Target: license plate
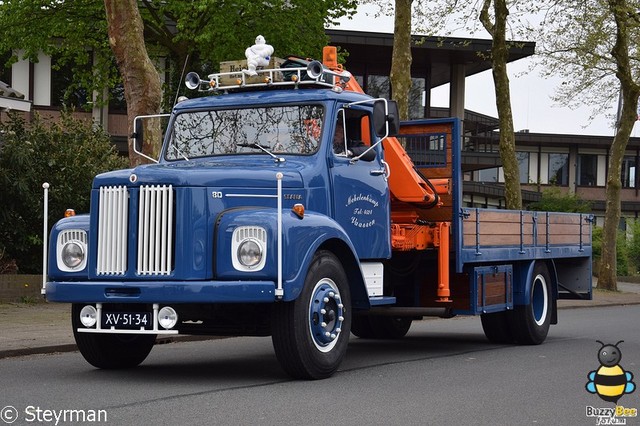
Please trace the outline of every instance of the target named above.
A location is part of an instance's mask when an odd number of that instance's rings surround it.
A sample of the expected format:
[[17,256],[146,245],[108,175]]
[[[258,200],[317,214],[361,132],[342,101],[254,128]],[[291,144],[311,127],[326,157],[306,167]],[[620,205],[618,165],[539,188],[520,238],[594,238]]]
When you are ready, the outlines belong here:
[[102,328],[109,328],[113,327],[117,329],[153,329],[152,318],[152,313],[146,312],[102,312]]

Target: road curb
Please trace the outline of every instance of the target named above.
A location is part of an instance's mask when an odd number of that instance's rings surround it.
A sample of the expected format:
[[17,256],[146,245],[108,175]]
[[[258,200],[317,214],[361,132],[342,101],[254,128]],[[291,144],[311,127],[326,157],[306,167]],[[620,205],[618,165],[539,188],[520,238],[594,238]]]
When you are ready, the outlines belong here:
[[[22,348],[6,350],[0,350],[0,359],[20,357],[25,356],[36,355],[71,352],[78,351],[77,345],[74,343],[69,344],[54,345],[42,346],[38,346]],[[231,337],[232,336],[210,336],[188,335],[177,336],[161,337],[156,340],[155,345],[161,345],[184,342],[188,342],[223,339]]]

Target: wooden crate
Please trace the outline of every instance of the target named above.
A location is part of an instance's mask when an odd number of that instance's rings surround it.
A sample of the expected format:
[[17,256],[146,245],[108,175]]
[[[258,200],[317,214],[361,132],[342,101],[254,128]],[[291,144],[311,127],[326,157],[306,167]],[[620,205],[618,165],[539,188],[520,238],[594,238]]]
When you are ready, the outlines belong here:
[[[237,78],[242,78],[242,70],[247,69],[247,61],[245,58],[244,60],[226,61],[220,63],[220,73],[226,73],[231,72],[235,74],[221,76],[219,80],[220,85],[237,85]],[[257,71],[264,69],[275,69],[280,68],[285,59],[272,56],[268,67],[257,67]],[[245,82],[248,84],[264,83],[264,74],[260,74],[257,76],[251,76],[245,75]],[[274,74],[273,82],[283,81],[282,73],[278,72]]]

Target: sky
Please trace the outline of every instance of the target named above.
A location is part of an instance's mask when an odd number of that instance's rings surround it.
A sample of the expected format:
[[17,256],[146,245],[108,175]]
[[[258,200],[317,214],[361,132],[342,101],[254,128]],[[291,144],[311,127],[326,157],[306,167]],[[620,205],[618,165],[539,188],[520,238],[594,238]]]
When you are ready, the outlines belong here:
[[[544,79],[537,70],[530,71],[531,59],[522,59],[509,64],[511,99],[515,131],[527,129],[534,133],[548,133],[613,136],[612,121],[603,113],[590,122],[591,108],[587,106],[572,110],[556,103],[550,98],[561,83],[560,78]],[[497,117],[497,112],[491,70],[466,78],[465,103],[466,109],[491,116]],[[375,8],[369,5],[361,5],[352,19],[345,18],[339,19],[339,25],[332,27],[347,30],[393,33],[393,17],[386,16],[374,17]],[[432,106],[448,107],[449,85],[432,89]],[[640,125],[636,125],[631,136],[640,136]],[[618,104],[612,104],[607,114],[614,114]],[[490,38],[486,36],[473,36],[477,38]]]

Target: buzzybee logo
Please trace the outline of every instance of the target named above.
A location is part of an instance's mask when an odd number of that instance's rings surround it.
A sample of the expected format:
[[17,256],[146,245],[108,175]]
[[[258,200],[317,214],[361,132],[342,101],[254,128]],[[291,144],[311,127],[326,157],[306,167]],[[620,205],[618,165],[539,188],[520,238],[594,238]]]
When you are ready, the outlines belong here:
[[597,341],[601,346],[598,352],[598,359],[601,364],[599,368],[588,373],[588,381],[585,386],[587,392],[598,395],[602,400],[616,404],[614,408],[610,407],[604,408],[600,408],[589,406],[586,407],[586,416],[596,418],[596,425],[626,425],[626,418],[631,417],[637,417],[637,408],[628,408],[617,404],[618,401],[623,395],[632,393],[637,388],[633,380],[633,373],[624,370],[620,363],[622,355],[619,345],[624,341],[620,341],[615,344],[606,344],[600,341]]
[[622,395],[632,393],[635,389],[635,383],[632,381],[633,377],[632,373],[624,370],[619,364],[622,358],[622,353],[618,346],[622,341],[617,342],[615,345],[605,344],[600,341],[596,341],[602,345],[598,353],[598,359],[601,365],[597,370],[591,371],[588,375],[589,380],[586,385],[586,390],[590,393],[595,393],[604,401],[616,403]]

